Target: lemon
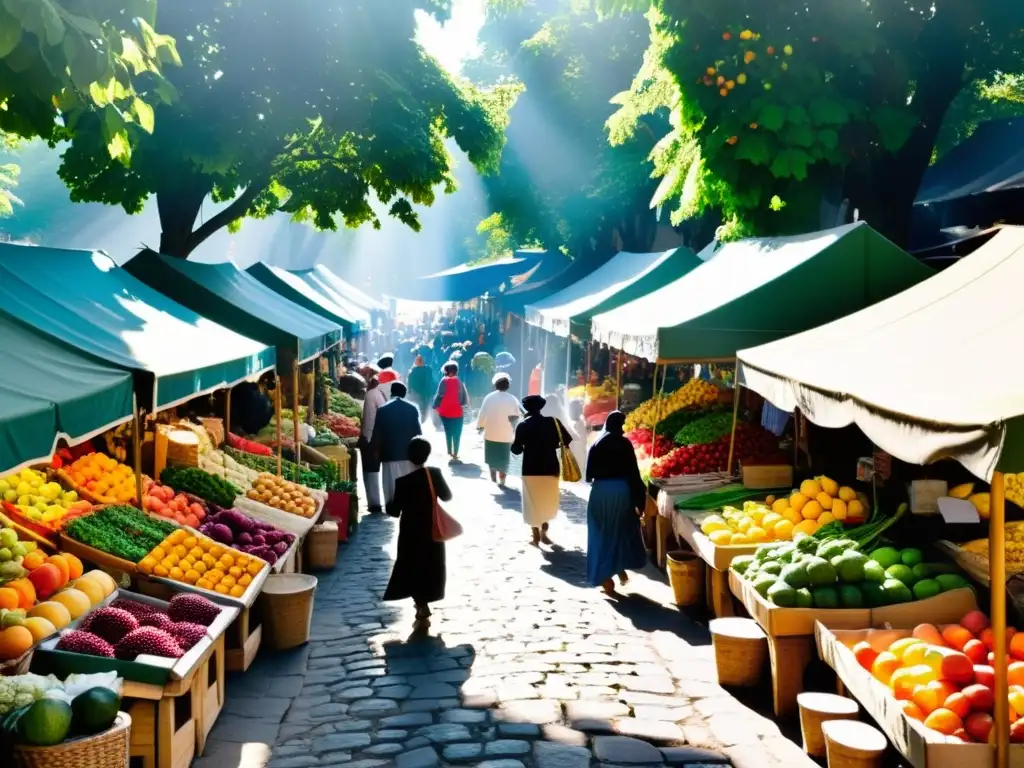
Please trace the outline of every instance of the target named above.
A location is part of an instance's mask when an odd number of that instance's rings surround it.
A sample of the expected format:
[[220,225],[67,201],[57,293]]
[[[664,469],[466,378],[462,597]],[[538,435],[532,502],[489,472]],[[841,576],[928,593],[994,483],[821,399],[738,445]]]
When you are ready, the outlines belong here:
[[842,521],[847,518],[847,504],[842,498],[833,499],[833,505],[831,511],[832,516],[835,520]]
[[745,533],[753,527],[753,521],[749,518],[745,517],[737,521],[735,527],[737,531],[741,533]]
[[720,529],[709,534],[709,538],[714,545],[718,546],[725,546],[730,544],[734,534],[727,529]]
[[701,524],[701,529],[704,534],[709,535],[717,531],[727,531],[729,528],[728,524],[720,517],[716,515],[712,515],[705,519]]
[[824,512],[817,518],[817,522],[819,527],[823,526],[834,521],[834,516],[829,512]]
[[794,527],[793,534],[794,536],[798,534],[811,535],[817,531],[818,527],[816,520],[806,519]]
[[768,534],[763,528],[757,527],[750,527],[746,533],[747,537],[751,543],[763,543],[769,540]]
[[823,512],[822,508],[818,501],[814,500],[815,501],[810,501],[805,505],[801,511],[801,514],[805,520],[816,520]]
[[786,510],[790,505],[789,500],[783,498],[775,501],[772,506],[772,511],[780,514]]
[[856,499],[856,493],[851,487],[844,486],[838,489],[838,498],[847,503]]
[[765,530],[772,530],[776,524],[783,519],[782,515],[773,512],[767,514],[762,518],[761,525]]
[[821,476],[817,478],[817,480],[821,486],[823,492],[832,497],[838,496],[839,491],[839,486],[837,482],[826,476]]
[[810,499],[816,498],[818,494],[822,492],[822,488],[818,481],[811,479],[809,479],[802,482],[800,488],[801,493]]
[[776,539],[784,541],[792,538],[794,531],[794,523],[787,519],[783,519],[775,524],[773,531]]
[[799,492],[794,492],[789,499],[789,504],[790,508],[794,509],[797,513],[801,512],[804,506],[810,500],[807,496]]
[[833,500],[830,495],[823,491],[816,496],[816,500],[823,510],[830,510],[832,507]]
[[747,535],[741,533],[737,533],[732,535],[730,544],[734,546],[747,545],[751,543],[751,541]]

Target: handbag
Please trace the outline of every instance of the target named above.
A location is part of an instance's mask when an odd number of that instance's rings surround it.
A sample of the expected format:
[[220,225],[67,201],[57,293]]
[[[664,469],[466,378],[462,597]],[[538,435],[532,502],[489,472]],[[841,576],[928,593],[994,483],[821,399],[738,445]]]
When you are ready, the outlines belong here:
[[578,482],[582,477],[581,469],[575,457],[565,444],[563,440],[561,427],[558,419],[554,419],[555,428],[558,435],[560,456],[561,479],[567,482]]
[[457,537],[463,533],[462,525],[442,507],[433,485],[432,476],[429,468],[424,468],[433,501],[433,515],[432,536],[434,541],[440,543],[446,542]]

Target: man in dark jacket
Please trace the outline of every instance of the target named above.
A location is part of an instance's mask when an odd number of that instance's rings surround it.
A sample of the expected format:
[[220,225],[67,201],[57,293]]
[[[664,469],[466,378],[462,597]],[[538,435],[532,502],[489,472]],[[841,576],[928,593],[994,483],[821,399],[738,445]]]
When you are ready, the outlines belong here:
[[396,480],[417,469],[408,459],[408,447],[411,439],[422,434],[419,411],[416,406],[406,401],[407,388],[401,381],[394,381],[391,386],[391,400],[378,408],[371,438],[371,443],[382,464],[382,476],[385,505],[386,509],[393,500]]

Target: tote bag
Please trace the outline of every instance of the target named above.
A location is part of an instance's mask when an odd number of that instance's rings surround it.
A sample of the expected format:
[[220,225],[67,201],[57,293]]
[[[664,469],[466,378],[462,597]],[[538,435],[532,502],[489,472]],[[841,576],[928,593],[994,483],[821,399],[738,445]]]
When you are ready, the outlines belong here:
[[424,468],[433,501],[433,518],[432,535],[435,542],[441,543],[449,541],[457,537],[463,533],[463,528],[441,505],[433,485],[432,476],[429,468]]
[[558,435],[559,443],[561,478],[566,482],[574,483],[579,481],[582,477],[581,469],[575,457],[564,443],[560,423],[558,419],[554,419],[555,428]]

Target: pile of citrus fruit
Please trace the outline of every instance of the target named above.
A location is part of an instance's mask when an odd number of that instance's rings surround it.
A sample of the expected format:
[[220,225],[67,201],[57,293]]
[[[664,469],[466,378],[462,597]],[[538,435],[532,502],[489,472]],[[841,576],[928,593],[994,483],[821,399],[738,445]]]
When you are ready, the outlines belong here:
[[241,598],[252,581],[268,565],[264,561],[220,544],[208,537],[183,529],[177,529],[138,563],[138,569],[144,574],[166,578],[232,597]]
[[86,490],[101,503],[112,504],[124,504],[134,500],[136,494],[135,477],[131,468],[104,454],[92,453],[81,457],[63,470],[71,481],[77,488]]

